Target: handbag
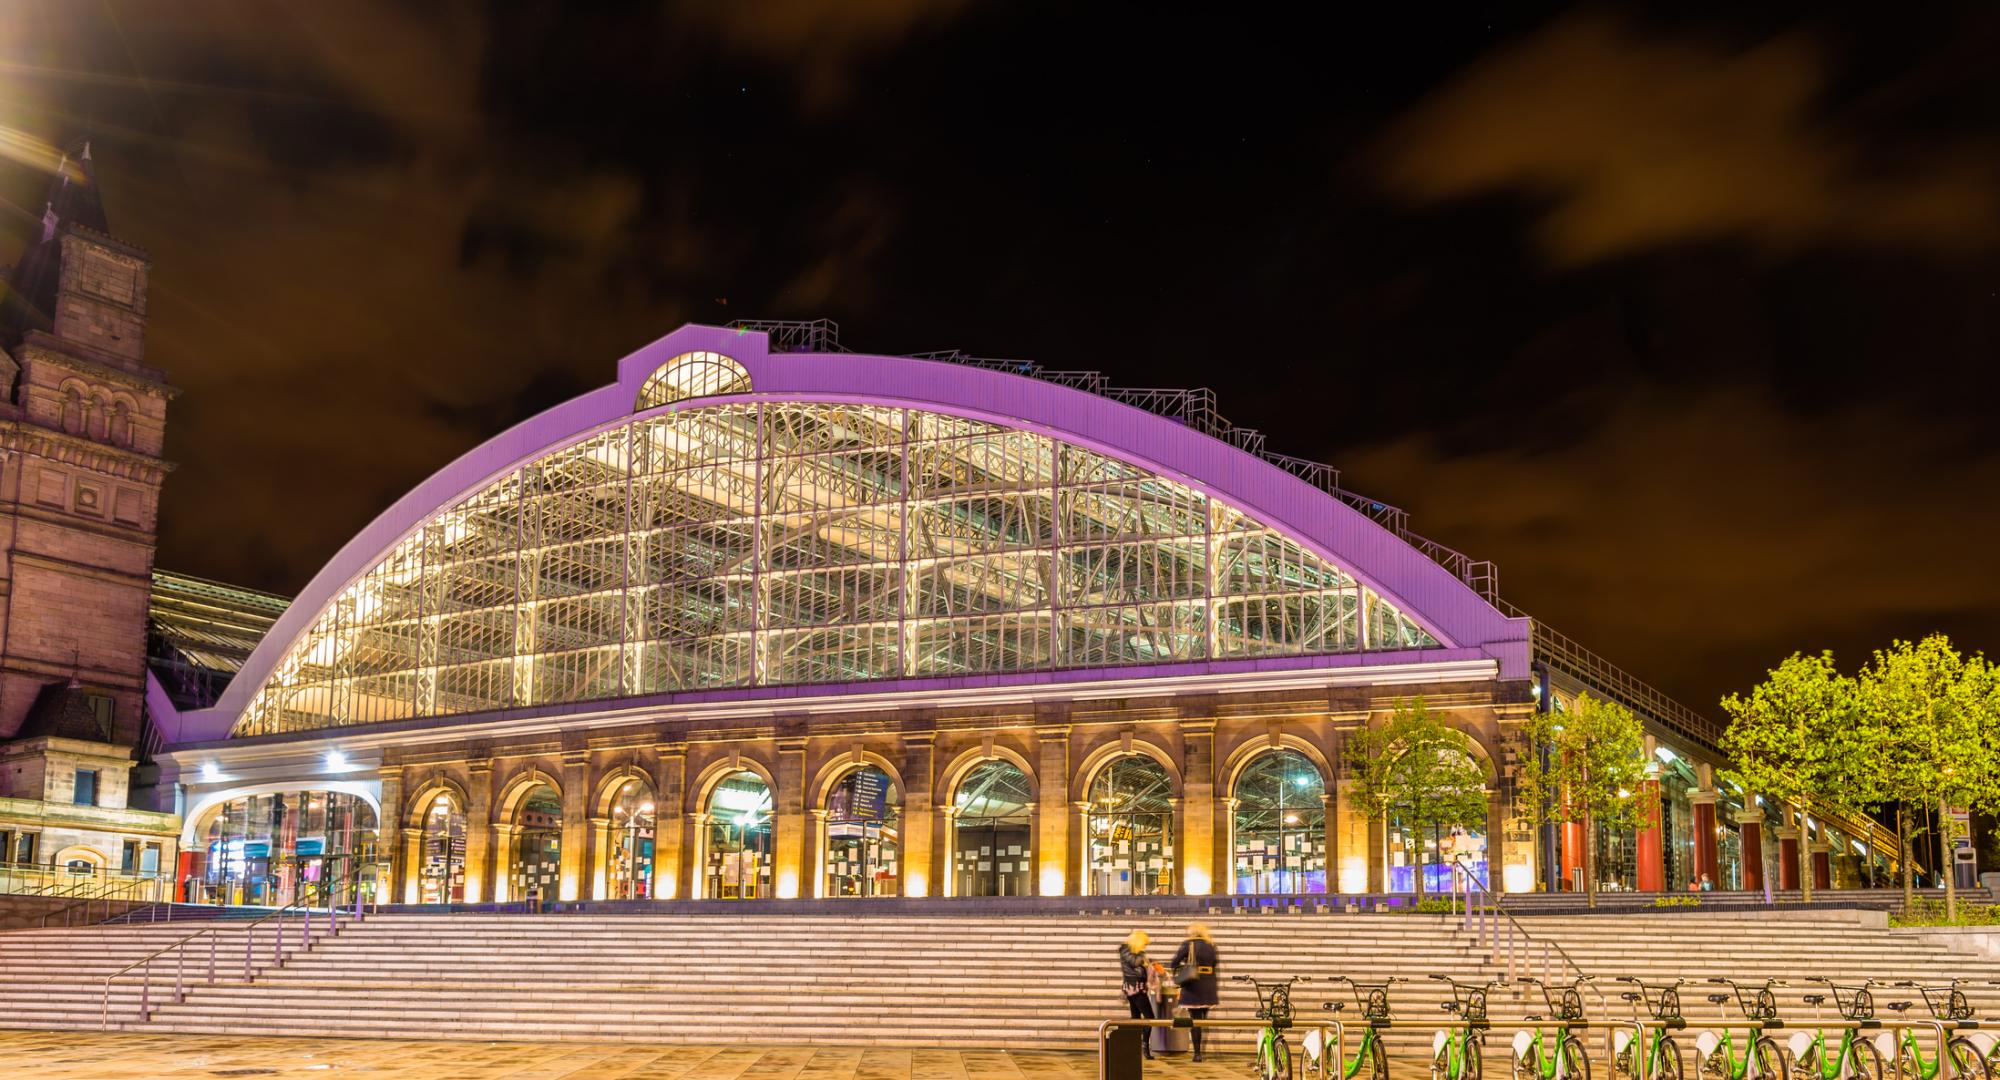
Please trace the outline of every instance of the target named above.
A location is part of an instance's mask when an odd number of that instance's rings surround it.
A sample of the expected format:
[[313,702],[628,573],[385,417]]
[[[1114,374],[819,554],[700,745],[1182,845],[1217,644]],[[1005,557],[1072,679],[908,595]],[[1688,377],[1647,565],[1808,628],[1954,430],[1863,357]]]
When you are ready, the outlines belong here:
[[1200,977],[1199,948],[1192,940],[1189,944],[1187,958],[1174,972],[1173,979],[1176,985],[1184,987],[1197,982]]

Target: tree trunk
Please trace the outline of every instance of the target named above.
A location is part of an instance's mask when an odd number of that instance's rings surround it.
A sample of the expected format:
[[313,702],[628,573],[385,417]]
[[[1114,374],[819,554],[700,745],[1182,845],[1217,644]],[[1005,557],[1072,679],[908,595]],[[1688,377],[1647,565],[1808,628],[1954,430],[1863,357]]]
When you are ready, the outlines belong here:
[[1595,838],[1591,814],[1586,813],[1583,818],[1582,865],[1588,908],[1597,907],[1597,887],[1595,871],[1594,843]]
[[1898,830],[1899,854],[1902,865],[1904,908],[1905,913],[1910,911],[1914,901],[1914,873],[1913,844],[1910,836],[1908,807],[1906,803],[1898,801]]
[[1812,843],[1806,817],[1802,810],[1794,808],[1793,812],[1796,830],[1799,835],[1797,846],[1797,858],[1799,865],[1799,878],[1803,903],[1811,903],[1816,865],[1812,847]]
[[1941,864],[1945,876],[1946,917],[1948,922],[1956,922],[1956,908],[1955,863],[1953,859],[1956,838],[1952,834],[1953,819],[1943,797],[1939,799],[1939,828],[1941,851]]

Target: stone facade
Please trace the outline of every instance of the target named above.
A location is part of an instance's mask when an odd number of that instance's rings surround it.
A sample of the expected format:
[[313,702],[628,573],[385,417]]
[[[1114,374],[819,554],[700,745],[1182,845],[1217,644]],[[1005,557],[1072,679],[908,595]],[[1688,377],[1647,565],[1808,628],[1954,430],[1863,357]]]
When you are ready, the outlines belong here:
[[1228,892],[1233,785],[1246,764],[1268,750],[1301,752],[1320,770],[1327,794],[1326,843],[1329,892],[1386,891],[1382,827],[1348,805],[1340,749],[1345,735],[1393,709],[1397,699],[1417,695],[1471,738],[1490,768],[1490,864],[1532,863],[1532,844],[1508,850],[1509,790],[1492,766],[1532,706],[1525,687],[1486,681],[1468,683],[1189,695],[1168,693],[1095,701],[1047,702],[973,709],[807,710],[727,723],[644,722],[528,737],[410,739],[386,751],[377,773],[386,826],[380,840],[390,898],[416,903],[425,821],[441,796],[466,813],[465,902],[510,901],[508,854],[524,792],[546,783],[562,800],[560,899],[605,898],[610,799],[632,778],[643,780],[657,809],[655,895],[659,900],[705,896],[702,854],[710,795],[722,777],[746,771],[762,779],[773,795],[772,895],[780,898],[824,895],[826,843],[820,833],[829,794],[841,777],[866,764],[886,772],[901,804],[901,896],[945,895],[950,890],[951,812],[958,782],[980,761],[1007,760],[1026,772],[1035,800],[1030,853],[1035,891],[1046,896],[1086,892],[1084,807],[1091,780],[1109,761],[1139,754],[1163,764],[1173,782],[1174,894]]

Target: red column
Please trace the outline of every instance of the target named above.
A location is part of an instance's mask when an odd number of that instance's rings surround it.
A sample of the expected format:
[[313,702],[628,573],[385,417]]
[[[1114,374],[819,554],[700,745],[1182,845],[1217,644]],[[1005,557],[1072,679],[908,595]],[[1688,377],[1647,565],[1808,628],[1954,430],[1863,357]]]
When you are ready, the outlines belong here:
[[1795,890],[1799,888],[1799,850],[1800,838],[1797,828],[1782,826],[1778,830],[1780,849],[1779,869],[1780,873],[1780,890]]
[[1830,849],[1823,843],[1814,843],[1810,845],[1814,889],[1819,890],[1831,889],[1830,872]]
[[1578,870],[1583,866],[1584,827],[1581,822],[1564,822],[1561,827],[1561,869],[1562,879],[1560,888],[1563,892],[1573,890]]
[[1693,839],[1694,871],[1698,880],[1705,877],[1713,888],[1721,889],[1723,883],[1719,868],[1718,837],[1716,806],[1717,794],[1713,791],[1692,793],[1691,800]]
[[1640,799],[1641,823],[1636,832],[1636,887],[1639,891],[1658,892],[1666,889],[1661,826],[1662,807],[1657,779],[1642,782],[1636,797]]
[[1760,811],[1747,810],[1739,816],[1740,830],[1740,848],[1742,864],[1742,885],[1745,890],[1761,892],[1764,887],[1764,871],[1761,848],[1761,831],[1763,816]]

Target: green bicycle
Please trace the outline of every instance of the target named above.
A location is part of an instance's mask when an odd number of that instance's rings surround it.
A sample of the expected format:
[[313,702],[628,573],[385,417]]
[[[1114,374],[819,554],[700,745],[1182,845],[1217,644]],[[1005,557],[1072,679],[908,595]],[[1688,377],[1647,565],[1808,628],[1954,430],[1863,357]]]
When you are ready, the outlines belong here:
[[[1873,1043],[1862,1037],[1855,1028],[1842,1028],[1837,1045],[1829,1046],[1824,1030],[1801,1031],[1792,1035],[1787,1043],[1793,1069],[1801,1074],[1800,1080],[1883,1080],[1884,1058]],[[1809,980],[1827,985],[1836,1010],[1842,1018],[1869,1027],[1879,1026],[1874,1014],[1871,978],[1858,986],[1838,985],[1823,977]],[[1807,994],[1801,999],[1814,1009],[1816,1021],[1829,994]]]
[[1477,984],[1463,983],[1442,974],[1432,974],[1430,978],[1451,985],[1453,1000],[1442,1003],[1440,1009],[1455,1017],[1457,1022],[1434,1033],[1430,1075],[1433,1080],[1481,1080],[1484,1037],[1489,1027],[1487,1004],[1488,992],[1496,983]]
[[[1308,1071],[1320,1072],[1331,1080],[1353,1080],[1361,1070],[1364,1060],[1370,1065],[1370,1080],[1388,1080],[1388,1060],[1380,1032],[1393,1021],[1387,989],[1391,984],[1407,981],[1401,978],[1391,978],[1381,983],[1359,983],[1346,976],[1335,976],[1333,983],[1346,982],[1351,986],[1366,1026],[1351,1058],[1336,1061],[1337,1073],[1325,1072],[1325,1047],[1318,1046],[1318,1032],[1309,1033],[1305,1038],[1308,1054]],[[1345,1002],[1330,1001],[1322,1004],[1324,1009],[1337,1014],[1344,1009]]]
[[1578,1032],[1586,1018],[1581,992],[1594,976],[1581,976],[1566,986],[1557,987],[1534,978],[1521,978],[1521,983],[1540,987],[1547,1006],[1546,1014],[1525,1016],[1530,1024],[1550,1023],[1554,1027],[1521,1029],[1512,1041],[1514,1080],[1590,1080],[1589,1058]]
[[[1618,981],[1632,985],[1636,989],[1620,993],[1620,998],[1631,1005],[1635,1022],[1642,1004],[1651,1016],[1645,1027],[1649,1037],[1645,1049],[1644,1076],[1660,1080],[1680,1080],[1684,1074],[1684,1057],[1672,1032],[1686,1028],[1678,993],[1685,980],[1677,979],[1672,984],[1650,985],[1632,977],[1620,977]],[[1631,1033],[1620,1029],[1613,1037],[1613,1074],[1620,1078],[1636,1076],[1636,1055],[1641,1051],[1633,1046]]]
[[[1938,1080],[1942,1064],[1942,1055],[1926,1056],[1915,1028],[1906,1027],[1899,1033],[1884,1032],[1874,1039],[1877,1054],[1895,1062],[1899,1080]],[[1931,1016],[1953,1029],[1977,1025],[1972,1007],[1959,985],[1963,980],[1953,979],[1945,986],[1924,986],[1913,980],[1900,981],[1894,986],[1918,990]],[[1960,1033],[1948,1039],[1945,1048],[1951,1059],[1951,1076],[1956,1080],[1991,1080],[1991,1068],[1974,1039]],[[1887,1007],[1901,1016],[1914,1005],[1912,1001],[1887,1002]]]
[[1256,1059],[1261,1080],[1292,1080],[1292,1055],[1283,1031],[1291,1026],[1293,1009],[1290,998],[1292,985],[1311,979],[1295,975],[1282,981],[1261,981],[1249,976],[1235,975],[1232,980],[1250,983],[1260,1000],[1256,1017],[1267,1022],[1260,1033]]
[[[1713,984],[1729,986],[1731,993],[1708,993],[1705,1000],[1717,1006],[1721,1015],[1720,1034],[1704,1031],[1695,1040],[1698,1073],[1706,1080],[1789,1080],[1789,1070],[1785,1055],[1774,1038],[1764,1032],[1764,1024],[1777,1020],[1778,1012],[1773,987],[1783,984],[1768,978],[1761,987],[1749,990],[1730,979],[1717,977],[1709,980]],[[1728,1015],[1727,1006],[1733,996],[1746,1023],[1740,1049]]]

